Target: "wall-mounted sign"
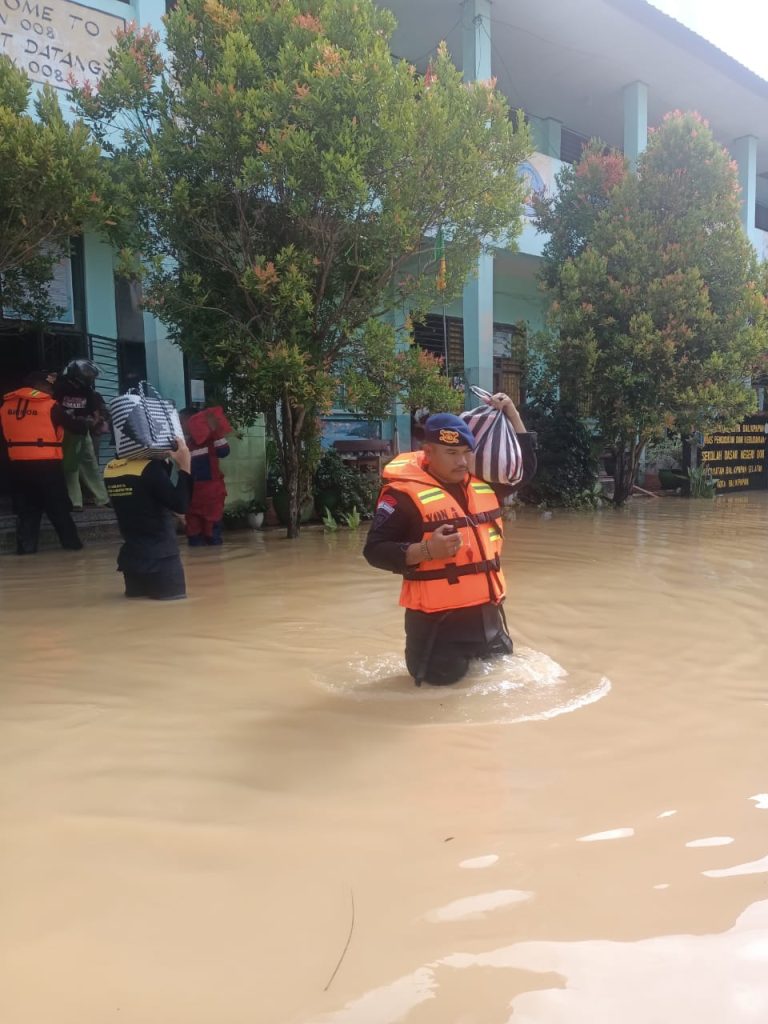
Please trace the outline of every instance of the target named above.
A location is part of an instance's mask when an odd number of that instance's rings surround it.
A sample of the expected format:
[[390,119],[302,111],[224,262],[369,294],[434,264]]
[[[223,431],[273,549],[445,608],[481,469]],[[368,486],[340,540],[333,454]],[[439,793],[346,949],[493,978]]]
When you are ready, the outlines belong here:
[[72,77],[80,84],[86,80],[96,81],[103,72],[108,50],[114,44],[114,31],[125,26],[125,19],[67,0],[0,0],[0,54],[8,56],[36,82],[47,83],[61,89],[68,89]]
[[766,419],[749,418],[729,431],[704,435],[704,445],[701,451],[701,465],[711,473],[715,480],[719,491],[730,491],[750,489],[765,489],[768,485],[768,474],[766,470]]

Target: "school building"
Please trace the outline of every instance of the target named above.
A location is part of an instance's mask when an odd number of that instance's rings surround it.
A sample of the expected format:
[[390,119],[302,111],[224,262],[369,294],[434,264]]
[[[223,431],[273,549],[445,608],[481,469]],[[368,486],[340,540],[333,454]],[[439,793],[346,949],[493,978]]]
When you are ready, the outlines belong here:
[[[142,310],[140,285],[115,275],[115,255],[110,245],[93,233],[73,241],[71,257],[60,262],[51,288],[54,304],[64,310],[58,321],[39,331],[13,319],[13,310],[0,309],[0,394],[19,384],[24,375],[34,369],[60,370],[72,357],[91,356],[101,370],[97,389],[108,399],[145,378],[180,408],[205,396],[204,374],[187,363],[181,350],[168,339],[166,328],[158,319]],[[98,80],[115,31],[132,21],[161,30],[166,0],[98,0],[84,3],[73,0],[0,0],[0,53],[10,56],[35,83],[49,83],[60,90],[60,100],[64,106],[68,76]],[[258,423],[233,444],[233,452],[227,464],[230,500],[263,495],[265,468],[263,424]],[[101,460],[111,457],[109,446],[102,445]]]
[[[439,0],[385,0],[399,22],[392,50],[424,72],[440,41],[445,39],[454,61],[468,80],[494,78],[513,109],[523,108],[532,131],[535,151],[521,169],[533,189],[553,188],[555,176],[563,164],[577,161],[585,143],[594,136],[623,151],[631,164],[646,145],[649,128],[674,109],[697,110],[737,161],[742,189],[742,225],[762,259],[768,257],[768,144],[761,139],[768,121],[768,82],[644,0]],[[450,375],[487,389],[519,394],[520,366],[516,353],[527,332],[541,327],[546,308],[535,277],[545,238],[533,229],[528,208],[516,251],[501,249],[480,259],[476,277],[466,283],[462,298],[445,309],[436,308],[416,337],[423,346],[446,357]],[[409,416],[397,418],[401,446],[409,426]]]
[[[699,110],[737,161],[741,180],[743,226],[762,258],[768,254],[768,147],[760,139],[768,119],[768,83],[700,37],[642,0],[385,0],[398,20],[392,51],[424,71],[442,39],[467,79],[495,79],[513,108],[523,108],[532,130],[536,150],[521,169],[533,190],[550,187],[563,163],[576,162],[587,139],[596,135],[634,161],[646,144],[648,129],[672,109]],[[0,350],[0,386],[17,384],[19,374],[35,367],[59,368],[75,355],[91,354],[102,370],[100,386],[107,397],[143,376],[180,406],[204,394],[203,374],[188,365],[159,320],[142,311],[139,287],[115,276],[113,250],[96,235],[86,234],[59,268],[54,286],[63,317],[45,331],[27,330],[4,336]],[[501,249],[482,257],[460,300],[434,310],[416,334],[422,346],[447,357],[448,372],[458,380],[519,395],[520,367],[518,353],[527,332],[541,327],[546,309],[535,278],[544,240],[532,227],[528,208],[516,250]],[[115,29],[131,21],[161,29],[167,0],[0,0],[0,52],[8,54],[37,82],[49,82],[64,92],[69,72],[97,78]],[[326,439],[397,434],[401,449],[409,445],[410,417],[403,412],[383,424],[368,424],[340,409],[326,421]],[[252,489],[254,471],[263,476],[264,452],[263,430],[259,424],[243,440],[242,460],[248,467],[242,495]]]

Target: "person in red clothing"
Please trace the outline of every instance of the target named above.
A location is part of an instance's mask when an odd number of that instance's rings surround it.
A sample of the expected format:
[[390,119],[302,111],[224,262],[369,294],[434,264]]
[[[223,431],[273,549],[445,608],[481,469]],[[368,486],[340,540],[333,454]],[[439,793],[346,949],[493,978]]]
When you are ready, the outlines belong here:
[[186,533],[190,547],[223,544],[222,521],[227,490],[219,462],[230,454],[229,442],[223,435],[231,429],[220,409],[206,409],[199,412],[187,409],[180,415],[191,454],[193,488],[191,500],[186,515]]

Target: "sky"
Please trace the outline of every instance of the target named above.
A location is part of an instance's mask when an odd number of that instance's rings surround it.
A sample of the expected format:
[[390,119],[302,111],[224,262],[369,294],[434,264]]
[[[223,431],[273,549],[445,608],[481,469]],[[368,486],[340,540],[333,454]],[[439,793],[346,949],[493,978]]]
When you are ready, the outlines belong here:
[[654,6],[675,18],[711,42],[768,81],[768,4],[763,0],[651,0]]

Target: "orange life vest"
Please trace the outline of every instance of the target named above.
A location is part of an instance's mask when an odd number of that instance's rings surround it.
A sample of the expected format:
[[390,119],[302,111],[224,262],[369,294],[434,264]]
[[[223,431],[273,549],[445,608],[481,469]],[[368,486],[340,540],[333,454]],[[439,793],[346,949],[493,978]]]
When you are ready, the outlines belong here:
[[51,413],[56,401],[50,395],[32,388],[25,387],[5,395],[3,404],[0,410],[0,421],[11,461],[40,461],[63,460],[63,430],[52,423]]
[[462,538],[462,544],[454,560],[431,560],[406,568],[399,604],[409,609],[433,613],[490,603],[499,604],[504,597],[506,590],[500,560],[503,540],[502,515],[497,496],[490,485],[470,474],[466,486],[469,513],[465,514],[438,481],[423,469],[424,452],[412,452],[397,456],[382,470],[386,488],[409,496],[422,516],[424,539],[429,543],[430,534],[441,525],[450,524],[456,527]]

